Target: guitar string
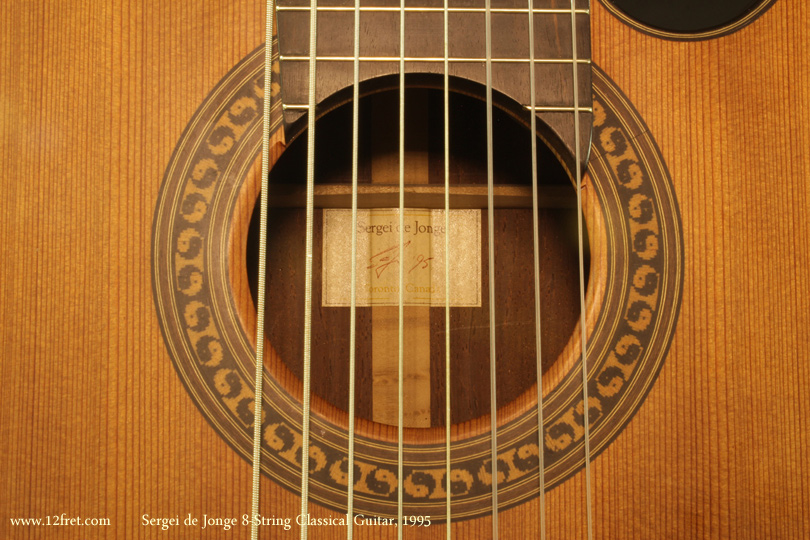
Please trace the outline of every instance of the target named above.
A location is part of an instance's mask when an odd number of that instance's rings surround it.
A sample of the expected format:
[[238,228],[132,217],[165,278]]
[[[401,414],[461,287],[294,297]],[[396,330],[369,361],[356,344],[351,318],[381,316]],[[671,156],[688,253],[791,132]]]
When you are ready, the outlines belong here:
[[492,536],[493,540],[498,540],[498,478],[497,455],[497,408],[496,375],[496,336],[495,321],[494,236],[494,192],[493,147],[492,94],[492,48],[491,15],[491,0],[486,0],[485,4],[486,92],[486,133],[487,155],[487,195],[488,227],[488,267],[489,289],[490,371],[491,467],[492,505]]
[[445,223],[445,252],[444,256],[445,272],[445,424],[446,510],[446,540],[451,540],[452,536],[451,519],[451,378],[451,346],[450,335],[451,331],[450,304],[450,276],[449,267],[451,259],[450,254],[450,210],[449,185],[450,157],[449,134],[449,31],[448,0],[444,0],[443,27],[444,76],[443,82],[444,114],[444,159],[445,207],[444,219]]
[[528,29],[530,112],[531,170],[532,194],[532,215],[533,237],[535,309],[536,363],[538,442],[538,472],[539,496],[540,540],[545,540],[546,534],[545,512],[544,447],[544,425],[542,379],[541,299],[540,281],[539,240],[538,192],[538,175],[536,121],[535,68],[534,33],[534,17],[533,0],[528,0]]
[[347,482],[348,486],[347,497],[347,540],[353,540],[354,487],[355,387],[356,359],[356,290],[357,268],[357,228],[358,214],[357,210],[359,135],[359,46],[360,0],[355,0],[354,25],[353,101],[352,122],[352,208],[351,265],[349,370],[348,448],[347,465]]
[[257,518],[259,514],[260,491],[261,453],[263,379],[266,258],[267,222],[268,213],[270,124],[272,78],[272,46],[275,0],[267,0],[266,5],[264,82],[262,143],[260,194],[260,231],[257,300],[256,358],[253,435],[251,521],[251,540],[258,540],[258,527]]
[[306,219],[305,270],[303,366],[302,427],[301,480],[301,514],[302,518],[300,533],[301,540],[306,540],[308,536],[309,450],[310,432],[311,364],[312,272],[313,250],[314,192],[314,178],[316,99],[316,90],[317,0],[311,0],[309,48],[310,56],[308,85],[308,96],[309,106],[307,120],[307,164]]
[[[583,223],[582,194],[582,180],[580,140],[579,93],[578,77],[577,50],[576,0],[571,0],[571,32],[573,68],[572,75],[574,110],[574,137],[577,207],[578,260],[579,272],[579,282],[581,354],[584,442],[585,482],[587,540],[592,540],[593,534],[591,495],[590,435],[587,360],[585,293]],[[590,12],[590,4],[587,11]]]
[[397,532],[398,540],[403,540],[403,516],[404,436],[404,179],[405,137],[405,0],[400,0],[399,90],[399,258],[398,331],[398,405],[397,438],[398,442],[397,499]]
[[[498,538],[497,485],[497,444],[495,407],[494,273],[494,253],[491,88],[491,7],[486,0],[488,198],[490,289],[490,353],[492,432],[493,537]],[[308,117],[307,224],[304,348],[304,391],[302,444],[308,455],[310,414],[311,303],[314,164],[314,113]],[[261,416],[261,396],[263,353],[264,285],[267,227],[267,183],[269,164],[269,99],[265,99],[262,164],[262,191],[260,201],[259,291],[257,325],[257,370],[254,416]],[[572,40],[574,91],[576,176],[577,180],[581,326],[584,330],[584,278],[581,191],[581,170],[579,158],[579,128],[577,83],[576,12],[572,1]],[[403,254],[400,259],[399,328],[398,479],[398,537],[402,538],[403,392]],[[539,316],[537,224],[536,159],[534,85],[534,60],[530,64],[532,142],[533,216],[535,235],[535,276],[538,353],[538,393],[542,395],[541,384]],[[401,0],[400,12],[400,246],[404,241],[404,0]],[[352,508],[353,480],[353,444],[355,304],[356,260],[353,256],[350,346],[350,378],[349,508]],[[353,185],[352,206],[353,224],[357,218],[357,162],[359,39],[359,9],[355,9],[355,77],[353,123]],[[447,487],[447,538],[450,539],[450,471],[449,312],[447,308],[446,313],[446,363]],[[447,11],[445,11],[445,226],[449,233],[449,176]],[[310,36],[309,111],[315,111],[315,97],[317,4],[313,0],[310,11]],[[258,516],[261,422],[254,422],[253,517]],[[267,1],[265,82],[269,90],[271,78],[273,0]],[[586,457],[586,503],[589,540],[592,536],[590,497],[589,422],[587,413],[584,417]],[[308,490],[308,461],[302,454],[302,515],[307,516]],[[583,400],[587,404],[587,379],[585,335],[582,331]],[[542,501],[544,489],[541,450],[540,455],[540,492]],[[533,22],[530,15],[530,53],[533,57]],[[447,264],[445,268],[447,302],[449,302],[449,274]],[[545,536],[544,512],[541,503],[541,537]],[[301,539],[307,539],[307,523],[305,518],[301,530]],[[356,228],[353,227],[352,252],[356,254]],[[251,529],[251,538],[257,538],[257,527],[254,519]],[[538,420],[542,430],[542,406],[540,404]],[[445,240],[446,255],[450,251],[447,234]],[[352,538],[351,518],[347,537]],[[533,13],[532,0],[529,0],[529,14]]]

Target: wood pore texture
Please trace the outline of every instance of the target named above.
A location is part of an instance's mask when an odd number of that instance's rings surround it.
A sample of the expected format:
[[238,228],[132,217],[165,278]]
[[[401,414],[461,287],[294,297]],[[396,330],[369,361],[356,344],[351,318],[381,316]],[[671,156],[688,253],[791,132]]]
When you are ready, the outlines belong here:
[[[160,182],[174,146],[199,103],[232,66],[263,41],[263,1],[79,1],[10,0],[0,12],[0,362],[0,538],[75,539],[114,538],[248,538],[248,528],[184,527],[185,515],[239,518],[250,510],[250,467],[217,435],[189,398],[164,347],[153,303],[150,272],[152,218]],[[620,436],[593,463],[594,537],[603,539],[810,538],[810,421],[808,417],[810,370],[810,63],[810,8],[805,0],[780,0],[757,21],[737,33],[712,41],[685,43],[658,40],[630,29],[592,2],[592,57],[630,97],[660,146],[675,185],[683,223],[686,260],[683,297],[677,331],[663,370],[643,406]],[[585,538],[584,475],[580,473],[546,495],[547,538]],[[500,538],[539,538],[538,498],[500,514]],[[262,514],[294,518],[300,500],[265,477],[262,483]],[[69,518],[110,518],[110,526],[13,526],[10,519],[63,515]],[[490,538],[490,519],[454,523],[454,538]],[[393,527],[356,527],[356,538],[395,538]],[[142,515],[181,519],[168,533],[142,523]],[[405,538],[445,538],[444,526],[405,530]],[[342,527],[313,527],[309,538],[343,538]],[[264,528],[263,538],[297,537],[293,529]],[[311,506],[314,518],[337,514]]]

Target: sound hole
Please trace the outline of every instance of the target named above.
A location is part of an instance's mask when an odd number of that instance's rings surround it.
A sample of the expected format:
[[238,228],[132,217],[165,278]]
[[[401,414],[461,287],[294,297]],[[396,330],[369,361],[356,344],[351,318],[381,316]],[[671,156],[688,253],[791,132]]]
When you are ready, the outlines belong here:
[[660,30],[678,33],[692,33],[703,32],[724,27],[733,23],[743,17],[757,6],[764,3],[763,0],[729,0],[717,1],[695,0],[675,0],[659,1],[639,0],[604,0],[610,3],[630,17],[643,24]]
[[[495,209],[495,281],[498,407],[506,405],[536,384],[536,353],[531,201]],[[305,201],[294,195],[285,197],[284,208],[273,204],[273,193],[290,193],[289,186],[305,185],[306,136],[293,140],[270,174],[271,197],[268,228],[266,337],[294,375],[302,377],[304,296]],[[542,361],[544,371],[558,359],[579,319],[578,258],[574,188],[563,167],[538,137],[539,187],[543,201],[552,192],[556,204],[545,204],[539,213]],[[451,415],[453,424],[468,421],[490,413],[489,368],[489,328],[486,200],[482,200],[481,223],[481,307],[451,307]],[[316,207],[314,229],[312,340],[312,392],[341,410],[348,409],[349,307],[322,307],[323,210]],[[425,408],[405,425],[427,427],[445,424],[445,307],[405,306],[406,323],[421,318],[425,339],[414,348],[406,343],[405,364],[424,366],[423,373],[409,375],[423,381]],[[394,92],[381,92],[361,99],[359,159],[359,183],[370,186],[374,176],[390,174],[392,184],[398,180],[398,95]],[[415,182],[444,185],[443,94],[432,89],[409,89],[406,98],[406,159],[421,161],[422,178],[406,177],[406,185]],[[452,93],[450,119],[450,183],[455,187],[487,185],[485,106],[479,99]],[[379,331],[380,319],[398,308],[357,307],[357,373],[355,403],[357,417],[394,424],[379,412],[380,392],[373,387],[382,377],[375,370],[375,355],[388,348],[395,355],[398,347],[397,335]],[[343,105],[320,118],[316,131],[316,183],[320,185],[351,184],[351,105]],[[522,193],[531,194],[530,133],[525,125],[499,109],[494,109],[494,173],[496,186],[523,187]],[[250,284],[255,298],[259,215],[257,208],[252,219],[247,252]],[[444,199],[440,195],[433,206],[443,209]],[[586,276],[589,249],[585,246]]]

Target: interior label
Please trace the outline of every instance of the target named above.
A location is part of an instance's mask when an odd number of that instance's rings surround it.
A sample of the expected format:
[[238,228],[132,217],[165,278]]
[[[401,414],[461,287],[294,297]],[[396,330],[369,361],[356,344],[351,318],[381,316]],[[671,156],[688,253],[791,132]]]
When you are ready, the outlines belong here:
[[[448,302],[445,287],[445,265],[449,264],[450,286],[449,305],[455,307],[481,307],[481,210],[451,210],[449,218],[449,258],[445,252],[446,229],[444,210],[405,209],[404,218],[404,242],[401,250],[399,236],[399,209],[358,210],[356,262],[356,306],[396,306],[399,302],[399,277],[400,253],[403,253],[404,283],[404,305],[445,306]],[[352,226],[352,210],[326,209],[324,215],[323,256],[324,260],[322,306],[350,306],[351,296]]]

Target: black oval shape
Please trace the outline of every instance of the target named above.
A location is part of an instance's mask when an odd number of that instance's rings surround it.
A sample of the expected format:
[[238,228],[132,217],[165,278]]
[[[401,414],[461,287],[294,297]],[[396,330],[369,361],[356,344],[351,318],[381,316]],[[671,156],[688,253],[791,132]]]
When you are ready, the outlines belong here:
[[655,30],[688,36],[690,34],[698,34],[726,28],[731,32],[739,28],[734,25],[755,11],[764,12],[763,8],[774,0],[724,0],[720,1],[692,0],[673,0],[661,1],[639,0],[603,0],[604,3],[618,10],[638,23]]

